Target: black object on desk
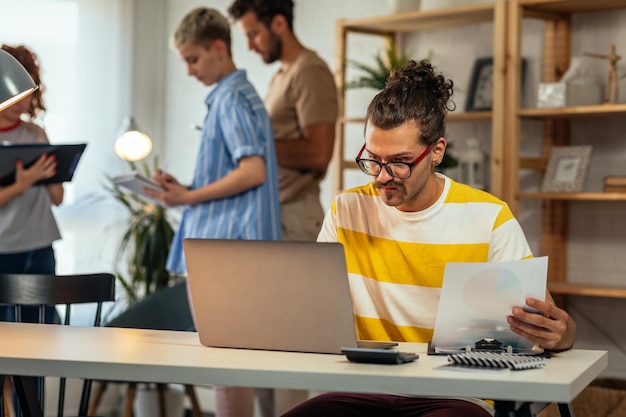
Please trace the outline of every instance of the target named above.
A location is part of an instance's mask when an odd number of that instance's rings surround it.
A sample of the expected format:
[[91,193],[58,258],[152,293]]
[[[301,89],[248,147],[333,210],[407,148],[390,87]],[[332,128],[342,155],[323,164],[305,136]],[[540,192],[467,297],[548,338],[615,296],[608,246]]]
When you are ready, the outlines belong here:
[[41,184],[58,183],[71,181],[78,163],[86,147],[86,144],[56,144],[58,145],[33,143],[34,144],[13,144],[0,146],[0,186],[6,186],[12,184],[15,180],[15,164],[17,160],[22,161],[24,167],[29,168],[43,154],[54,155],[57,161],[56,174],[50,178],[36,182],[37,185]]
[[351,362],[383,364],[399,364],[411,362],[419,358],[419,354],[413,353],[401,352],[396,349],[386,349],[353,348],[349,348],[342,348],[342,351]]

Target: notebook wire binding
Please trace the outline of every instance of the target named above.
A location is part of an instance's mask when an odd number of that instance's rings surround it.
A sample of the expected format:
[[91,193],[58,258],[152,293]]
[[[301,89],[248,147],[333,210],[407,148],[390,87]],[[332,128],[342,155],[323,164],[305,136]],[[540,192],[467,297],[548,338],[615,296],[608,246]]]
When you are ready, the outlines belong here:
[[512,353],[486,352],[475,351],[455,354],[447,356],[449,364],[480,368],[493,368],[519,370],[537,368],[545,366],[544,358],[540,356],[521,355]]

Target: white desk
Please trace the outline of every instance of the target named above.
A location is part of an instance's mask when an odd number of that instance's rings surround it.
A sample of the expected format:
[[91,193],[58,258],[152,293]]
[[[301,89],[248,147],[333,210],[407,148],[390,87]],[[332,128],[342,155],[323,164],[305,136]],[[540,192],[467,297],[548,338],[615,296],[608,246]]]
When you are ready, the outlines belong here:
[[131,329],[79,327],[29,324],[0,323],[0,374],[33,376],[37,375],[148,382],[163,382],[200,385],[221,385],[363,392],[388,392],[427,396],[474,397],[516,401],[569,403],[596,377],[607,367],[608,359],[607,351],[575,350],[561,353],[547,360],[544,368],[520,371],[470,370],[444,367],[447,362],[446,356],[426,356],[426,344],[401,344],[401,350],[419,352],[421,357],[416,362],[402,365],[374,365],[349,363],[344,356],[338,355],[209,348],[200,345],[196,333]]

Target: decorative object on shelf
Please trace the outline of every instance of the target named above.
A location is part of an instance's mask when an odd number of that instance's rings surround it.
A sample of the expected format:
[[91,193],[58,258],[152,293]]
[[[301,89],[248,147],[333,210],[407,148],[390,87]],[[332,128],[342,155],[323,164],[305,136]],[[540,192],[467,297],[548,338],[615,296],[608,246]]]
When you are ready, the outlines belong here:
[[541,187],[541,192],[569,193],[582,192],[588,171],[592,148],[591,146],[557,146],[552,148],[550,154],[546,170]]
[[577,84],[562,82],[552,82],[550,83],[539,83],[537,103],[537,107],[542,108],[548,108],[572,106],[593,105],[602,103],[602,87],[597,84]]
[[626,193],[626,176],[606,176],[604,179],[604,186],[603,191],[609,193]]
[[570,106],[593,105],[601,104],[603,100],[602,93],[603,88],[601,83],[594,74],[592,68],[593,67],[592,58],[581,56],[577,56],[572,58],[568,69],[559,82],[548,82],[539,84],[537,103],[537,107],[542,108],[549,108]]
[[[585,53],[586,56],[608,60],[608,66],[607,79],[604,94],[604,103],[617,103],[619,99],[619,83],[617,77],[617,63],[622,57],[616,53],[616,48],[614,44],[611,44],[609,48],[609,54]],[[613,98],[611,101],[611,89],[612,91]]]
[[459,157],[459,168],[458,177],[459,181],[475,188],[484,190],[487,186],[486,181],[486,156],[480,148],[480,140],[477,138],[469,138],[465,140],[466,146],[466,150]]
[[[347,83],[345,89],[368,88],[379,90],[384,89],[392,69],[396,67],[405,65],[411,59],[408,54],[400,53],[392,42],[389,46],[378,54],[374,56],[375,65],[371,65],[359,62],[355,60],[348,60],[347,63],[368,74],[360,77]],[[430,59],[433,53],[430,53],[426,59]]]
[[479,58],[475,61],[471,75],[465,109],[467,111],[487,111],[492,109],[493,97],[493,57],[485,57]]

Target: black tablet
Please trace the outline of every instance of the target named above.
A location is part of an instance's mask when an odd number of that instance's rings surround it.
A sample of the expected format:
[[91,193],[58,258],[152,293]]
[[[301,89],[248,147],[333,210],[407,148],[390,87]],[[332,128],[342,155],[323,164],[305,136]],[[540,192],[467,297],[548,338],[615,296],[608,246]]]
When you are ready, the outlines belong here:
[[57,172],[53,177],[40,181],[36,184],[60,183],[71,180],[78,163],[86,147],[86,144],[60,144],[56,145],[48,144],[11,144],[11,145],[0,145],[0,186],[4,186],[12,184],[15,180],[15,161],[21,160],[26,168],[30,167],[42,154],[46,153],[50,155],[55,155],[57,160]]

